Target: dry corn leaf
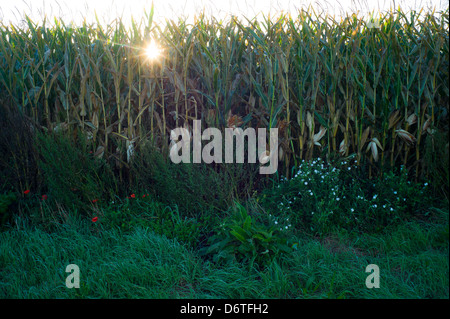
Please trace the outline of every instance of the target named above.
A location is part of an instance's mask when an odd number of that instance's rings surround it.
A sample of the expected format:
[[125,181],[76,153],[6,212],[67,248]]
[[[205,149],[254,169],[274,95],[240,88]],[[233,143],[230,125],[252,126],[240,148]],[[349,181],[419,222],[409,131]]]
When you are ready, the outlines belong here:
[[344,156],[346,154],[347,150],[347,146],[345,140],[345,139],[340,143],[339,152],[340,154]]
[[417,122],[417,118],[416,114],[412,113],[414,114],[412,114],[407,118],[406,122],[410,125],[412,125],[416,123]]
[[381,145],[381,144],[377,138],[375,136],[371,141],[375,143],[381,150],[385,150],[384,149]]
[[389,119],[389,124],[388,129],[390,129],[396,125],[399,121],[401,119],[400,112],[399,110],[395,110],[390,114]]
[[288,124],[287,120],[279,120],[277,127],[278,127],[279,133],[281,135],[283,134],[288,125]]
[[324,136],[327,130],[327,129],[322,126],[320,126],[320,128],[319,132],[314,135],[313,140],[315,145],[321,146],[320,142],[319,144],[320,139]]
[[250,95],[248,103],[250,106],[252,110],[255,106],[256,100],[254,96],[252,95]]
[[111,133],[123,139],[128,141],[129,140],[127,136],[126,137],[126,133],[122,134],[115,132],[113,132]]
[[327,95],[327,103],[330,110],[330,113],[333,114],[335,113],[335,107],[332,99],[330,95]]
[[430,127],[431,121],[431,117],[427,119],[424,124],[422,128],[422,134],[425,134],[426,130],[427,132],[429,127]]
[[361,137],[361,139],[359,149],[361,150],[365,144],[368,136],[370,132],[370,126],[366,128]]
[[66,131],[65,130],[67,129],[68,125],[66,122],[61,122],[63,123],[58,124],[53,128],[54,132]]
[[311,131],[313,128],[313,122],[310,112],[307,112],[306,124]]
[[237,115],[233,115],[228,118],[227,124],[229,128],[233,128],[240,127],[243,123],[243,121],[241,117]]
[[377,145],[374,141],[370,141],[368,145],[367,151],[371,150],[372,154],[372,156],[375,162],[379,161],[378,160],[378,152]]
[[370,112],[369,108],[365,108],[365,109],[366,114],[370,117],[371,121],[375,122],[373,121],[375,121],[375,117],[371,111]]
[[332,126],[331,124],[332,129],[333,137],[336,137],[337,132],[339,125],[338,123],[341,111],[339,110],[338,110],[332,120]]
[[159,114],[160,113],[154,112],[155,118],[156,118],[158,127],[160,131],[160,133],[164,134],[163,129],[164,131],[161,118]]
[[282,147],[280,147],[279,150],[279,160],[283,160],[282,159],[284,155],[284,152]]
[[269,160],[270,156],[269,157],[270,153],[267,149],[266,151],[264,151],[260,154],[259,158],[259,162],[262,164],[266,164]]
[[129,163],[134,153],[134,146],[132,141],[131,143],[128,139],[126,142],[127,152],[127,162]]
[[413,145],[416,141],[416,138],[410,133],[402,129],[400,129],[395,131],[400,138],[409,145]]
[[98,158],[102,158],[104,154],[104,147],[100,145],[99,147],[98,145],[96,152],[94,153],[94,157]]

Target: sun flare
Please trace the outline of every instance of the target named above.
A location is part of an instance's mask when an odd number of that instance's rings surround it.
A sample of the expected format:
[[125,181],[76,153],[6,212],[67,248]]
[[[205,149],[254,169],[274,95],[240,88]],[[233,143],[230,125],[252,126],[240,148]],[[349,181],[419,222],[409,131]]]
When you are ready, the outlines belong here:
[[145,49],[145,53],[146,57],[150,60],[153,60],[157,58],[161,55],[161,50],[155,41],[152,40],[147,46]]

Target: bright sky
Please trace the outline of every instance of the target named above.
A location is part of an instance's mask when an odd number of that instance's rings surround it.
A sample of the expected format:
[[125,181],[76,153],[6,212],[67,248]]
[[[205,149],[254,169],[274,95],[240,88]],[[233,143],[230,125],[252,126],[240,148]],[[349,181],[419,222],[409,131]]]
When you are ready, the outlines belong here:
[[[281,11],[288,12],[294,12],[299,8],[306,7],[310,5],[317,8],[323,8],[328,14],[335,15],[345,12],[358,12],[384,11],[400,4],[403,10],[426,8],[434,7],[439,11],[448,7],[448,0],[339,0],[243,0],[153,0],[155,9],[154,20],[159,21],[167,18],[177,20],[179,16],[191,19],[204,7],[206,13],[220,19],[229,15],[242,16],[252,18],[261,12],[275,14]],[[126,23],[131,15],[139,20],[145,10],[150,11],[151,0],[15,0],[0,0],[0,19],[4,24],[15,23],[20,23],[23,12],[37,23],[45,14],[50,21],[55,17],[62,18],[64,22],[79,22],[85,18],[89,22],[95,22],[94,12],[97,12],[101,22],[110,22],[120,15]]]

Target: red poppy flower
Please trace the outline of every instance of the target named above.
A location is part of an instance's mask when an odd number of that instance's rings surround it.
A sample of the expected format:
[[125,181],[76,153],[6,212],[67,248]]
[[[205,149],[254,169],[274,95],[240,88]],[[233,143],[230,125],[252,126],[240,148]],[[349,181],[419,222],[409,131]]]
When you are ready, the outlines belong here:
[[146,194],[142,195],[142,198],[145,198],[146,195],[144,195]]
[[92,222],[94,222],[94,223],[98,221],[98,217],[97,216],[93,218],[92,217]]
[[45,194],[43,195],[42,196],[42,200],[47,200],[48,198],[49,197]]
[[98,201],[98,200],[99,199],[95,199],[90,202],[95,203]]
[[130,196],[131,198],[135,198],[135,194],[131,194]]
[[30,193],[30,190],[26,190],[22,193],[26,194]]

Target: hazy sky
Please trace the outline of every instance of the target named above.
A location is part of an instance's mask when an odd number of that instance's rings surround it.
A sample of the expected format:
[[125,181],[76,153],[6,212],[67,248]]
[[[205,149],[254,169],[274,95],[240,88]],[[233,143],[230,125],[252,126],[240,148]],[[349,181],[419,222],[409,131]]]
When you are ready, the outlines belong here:
[[[293,11],[297,8],[305,7],[311,4],[315,7],[325,9],[329,14],[338,15],[343,12],[359,12],[363,14],[368,11],[382,11],[387,10],[391,7],[401,4],[402,9],[416,9],[424,7],[434,7],[439,10],[448,7],[448,0],[339,0],[327,0],[323,1],[315,0],[154,0],[155,14],[155,20],[168,18],[173,19],[182,16],[191,18],[203,8],[207,14],[211,14],[218,18],[224,17],[230,14],[252,18],[261,12],[275,14],[281,11]],[[51,20],[56,16],[66,22],[73,21],[78,22],[86,18],[88,22],[94,21],[94,12],[96,12],[103,22],[108,22],[120,15],[126,21],[131,15],[136,19],[141,17],[145,9],[149,12],[152,0],[25,0],[0,0],[0,19],[4,24],[15,23],[20,23],[23,12],[38,22],[45,14]]]

